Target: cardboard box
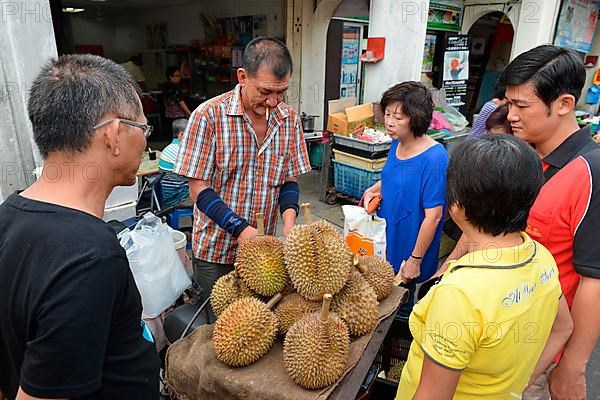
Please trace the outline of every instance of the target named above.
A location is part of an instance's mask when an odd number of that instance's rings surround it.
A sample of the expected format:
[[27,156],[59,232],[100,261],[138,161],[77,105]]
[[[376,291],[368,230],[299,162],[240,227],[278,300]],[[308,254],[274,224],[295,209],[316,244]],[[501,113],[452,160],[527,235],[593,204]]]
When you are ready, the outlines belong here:
[[370,127],[374,127],[374,115],[371,103],[356,105],[356,98],[329,100],[329,112],[327,124],[327,131],[341,135],[348,136],[362,125]]

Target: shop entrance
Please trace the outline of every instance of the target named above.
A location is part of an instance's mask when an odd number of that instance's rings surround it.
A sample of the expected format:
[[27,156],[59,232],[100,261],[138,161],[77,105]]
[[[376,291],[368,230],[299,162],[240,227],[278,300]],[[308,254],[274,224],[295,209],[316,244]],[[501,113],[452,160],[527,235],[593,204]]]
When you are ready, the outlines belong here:
[[509,62],[514,35],[514,29],[508,17],[503,12],[493,12],[483,16],[477,20],[469,30],[468,34],[471,39],[471,50],[469,54],[469,62],[470,68],[469,79],[467,83],[467,107],[468,119],[478,112],[484,103],[494,97],[496,81],[504,68]]
[[361,101],[363,94],[363,71],[362,64],[359,59],[365,48],[365,43],[368,36],[368,22],[370,2],[366,0],[344,0],[338,6],[329,24],[327,36],[324,112],[324,116],[328,116],[328,101],[343,98],[356,98],[358,105]]
[[168,86],[167,69],[171,67],[172,76],[180,78],[177,84],[188,108],[191,112],[203,101],[231,90],[237,83],[237,70],[241,65],[243,48],[252,39],[259,36],[274,37],[286,42],[286,0],[225,0],[214,2],[195,0],[175,0],[168,2],[161,0],[131,0],[127,1],[105,0],[62,0],[61,22],[55,25],[55,35],[59,44],[60,53],[90,53],[100,55],[122,64],[136,64],[132,69],[142,71],[137,76],[144,92],[143,104],[146,115],[155,128],[151,141],[171,142],[171,121],[182,113],[171,113],[170,103],[162,98],[173,91]]

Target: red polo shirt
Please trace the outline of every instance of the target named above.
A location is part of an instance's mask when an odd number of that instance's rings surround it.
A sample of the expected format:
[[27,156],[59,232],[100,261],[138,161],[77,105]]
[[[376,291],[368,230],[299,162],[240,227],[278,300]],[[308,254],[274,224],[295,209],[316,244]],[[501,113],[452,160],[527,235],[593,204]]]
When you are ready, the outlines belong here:
[[600,246],[598,242],[600,230],[600,150],[584,151],[594,147],[589,145],[591,138],[589,130],[584,128],[572,135],[555,150],[543,160],[545,177],[553,167],[560,169],[554,176],[549,178],[542,188],[530,212],[526,231],[532,238],[548,248],[554,257],[558,266],[560,283],[567,302],[571,307],[581,276],[600,278]]

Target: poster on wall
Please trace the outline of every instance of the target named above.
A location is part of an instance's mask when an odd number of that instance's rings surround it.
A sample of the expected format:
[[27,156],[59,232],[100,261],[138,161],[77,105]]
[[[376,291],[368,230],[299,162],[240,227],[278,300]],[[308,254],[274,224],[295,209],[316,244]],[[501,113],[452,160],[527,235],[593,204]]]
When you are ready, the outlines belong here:
[[468,35],[455,35],[447,37],[446,47],[444,55],[443,86],[446,91],[446,100],[449,105],[457,106],[461,106],[465,104],[467,91],[467,82],[469,75],[469,48],[470,44]]
[[600,9],[600,1],[596,0],[563,0],[555,35],[554,44],[560,46],[571,48],[583,53],[587,53],[590,51],[598,18],[598,14]]
[[351,25],[345,25],[343,31],[341,65],[340,84],[340,98],[357,97],[359,67],[360,39],[360,27]]

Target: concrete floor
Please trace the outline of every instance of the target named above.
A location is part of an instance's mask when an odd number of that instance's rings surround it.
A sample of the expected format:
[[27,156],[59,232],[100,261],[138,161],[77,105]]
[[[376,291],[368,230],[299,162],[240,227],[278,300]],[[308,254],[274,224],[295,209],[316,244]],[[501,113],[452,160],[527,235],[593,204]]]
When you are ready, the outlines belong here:
[[[320,179],[320,171],[311,171],[311,172],[299,178],[299,184],[301,193],[300,202],[309,202],[312,206],[312,211],[315,216],[326,220],[337,226],[342,230],[344,221],[341,204],[332,205],[328,205],[319,201]],[[600,400],[600,342],[594,352],[589,363],[586,376],[587,382],[587,400]],[[281,224],[278,225],[277,235],[281,236]],[[302,223],[303,220],[300,216],[299,223]]]
[[[335,205],[328,205],[319,201],[320,179],[320,170],[315,170],[299,177],[300,194],[300,203],[310,203],[312,207],[312,214],[316,217],[326,220],[336,226],[341,230],[343,230],[344,219],[341,206],[341,202]],[[280,219],[277,229],[277,236],[282,236],[282,226]],[[298,219],[298,223],[303,223],[304,219],[301,215]]]

